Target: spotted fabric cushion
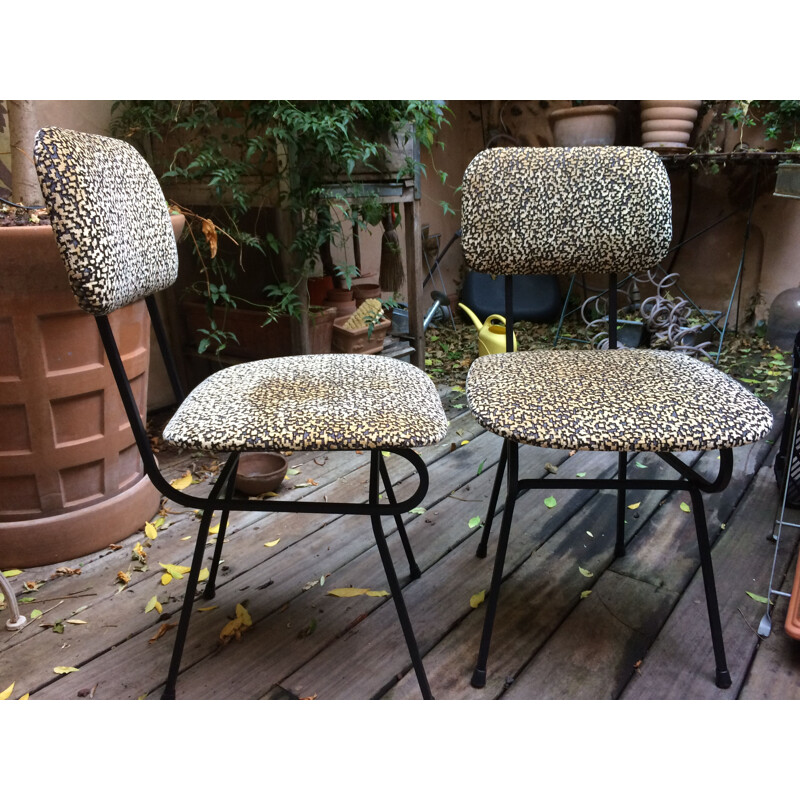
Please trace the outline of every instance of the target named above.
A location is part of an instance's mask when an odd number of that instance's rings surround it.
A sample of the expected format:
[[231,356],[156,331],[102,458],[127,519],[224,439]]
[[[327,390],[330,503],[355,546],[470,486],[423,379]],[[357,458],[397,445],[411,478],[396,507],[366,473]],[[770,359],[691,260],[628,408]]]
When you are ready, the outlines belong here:
[[446,434],[447,422],[436,388],[429,377],[411,364],[380,356],[357,354],[328,354],[276,358],[236,365],[213,374],[193,390],[164,429],[163,439],[180,447],[225,451],[279,450],[346,450],[391,447],[411,448],[434,444]]
[[468,166],[463,179],[462,220],[462,247],[469,268],[492,274],[565,274],[589,272],[639,272],[653,267],[665,256],[672,234],[670,181],[657,155],[646,149],[630,147],[520,148],[493,148],[479,153]]
[[104,315],[171,285],[177,277],[178,260],[176,244],[163,192],[152,170],[134,148],[119,140],[52,127],[37,132],[34,145],[34,158],[41,187],[51,218],[58,246],[66,265],[71,286],[81,309],[95,315]]
[[501,436],[527,444],[560,449],[627,451],[678,451],[729,448],[760,440],[772,427],[772,415],[767,406],[731,378],[709,364],[676,352],[643,350],[579,351],[543,350],[517,353],[488,355],[474,361],[467,376],[467,395],[471,410],[483,427]]

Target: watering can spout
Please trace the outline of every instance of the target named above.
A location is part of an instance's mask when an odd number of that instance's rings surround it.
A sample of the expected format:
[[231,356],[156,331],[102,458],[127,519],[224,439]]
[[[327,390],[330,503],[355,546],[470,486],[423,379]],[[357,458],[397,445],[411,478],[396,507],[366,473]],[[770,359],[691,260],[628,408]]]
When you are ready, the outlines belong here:
[[473,311],[466,306],[462,303],[458,303],[459,307],[466,312],[479,332],[483,326],[482,324]]

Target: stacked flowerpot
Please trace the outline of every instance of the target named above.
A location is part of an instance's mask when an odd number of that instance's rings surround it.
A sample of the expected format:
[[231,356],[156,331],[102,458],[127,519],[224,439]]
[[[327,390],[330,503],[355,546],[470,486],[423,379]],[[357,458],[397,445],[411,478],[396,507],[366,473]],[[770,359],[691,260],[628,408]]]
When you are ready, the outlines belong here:
[[688,150],[690,139],[696,123],[701,101],[687,100],[640,100],[641,113],[642,145],[647,148],[658,150]]

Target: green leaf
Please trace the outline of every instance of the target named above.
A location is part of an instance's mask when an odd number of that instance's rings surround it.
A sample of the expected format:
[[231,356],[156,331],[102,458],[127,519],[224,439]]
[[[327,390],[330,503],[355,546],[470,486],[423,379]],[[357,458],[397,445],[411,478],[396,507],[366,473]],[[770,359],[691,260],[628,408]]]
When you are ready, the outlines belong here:
[[691,510],[690,506],[686,503],[685,502],[681,502],[680,507],[681,510],[687,513],[691,513]]
[[557,504],[557,502],[553,496],[544,499],[544,505],[548,508],[554,508]]
[[594,574],[591,571],[579,566],[579,572],[585,577],[593,577]]
[[584,599],[589,596],[592,592],[592,590],[585,590],[581,592],[580,597],[582,599]]
[[42,616],[43,612],[39,609],[33,609],[30,613],[30,619],[33,620],[38,618],[38,617]]
[[477,475],[479,475],[482,473],[485,462],[485,458],[483,461],[481,461],[477,469]]
[[420,515],[425,513],[426,509],[423,507],[417,507],[410,509],[409,513],[418,514]]
[[585,477],[586,473],[587,472],[578,472],[580,473],[576,473],[576,477],[580,477],[579,478]]
[[478,527],[481,523],[480,516],[475,516],[469,520],[468,525],[470,529]]
[[750,597],[757,602],[765,604],[769,602],[767,597],[755,594],[747,590],[746,594]]
[[639,462],[640,461],[635,461],[635,466],[638,468],[643,469],[647,468],[647,465],[644,464]]

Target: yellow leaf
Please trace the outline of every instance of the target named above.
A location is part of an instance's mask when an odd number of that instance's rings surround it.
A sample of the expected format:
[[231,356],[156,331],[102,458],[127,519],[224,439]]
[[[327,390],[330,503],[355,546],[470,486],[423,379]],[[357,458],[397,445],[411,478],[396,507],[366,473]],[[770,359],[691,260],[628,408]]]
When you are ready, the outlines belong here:
[[4,577],[8,578],[13,577],[22,573],[22,570],[18,569],[10,569],[12,570],[7,570],[2,573]]
[[366,595],[372,597],[381,597],[389,595],[388,591],[384,590],[371,590],[366,592]]
[[144,532],[147,537],[152,540],[156,539],[158,534],[156,529],[151,523],[147,522],[144,527]]
[[371,590],[364,588],[360,588],[347,587],[343,588],[331,589],[327,594],[339,597],[353,597],[365,594]]
[[30,693],[27,693],[25,694],[18,699],[20,700],[28,700],[30,695],[28,694]]
[[252,621],[251,617],[249,613],[243,605],[237,603],[235,611],[237,619],[244,625],[248,627],[252,625]]
[[144,610],[144,613],[148,613],[156,607],[158,603],[157,596],[153,596],[147,603]]
[[161,583],[162,585],[166,585],[170,582],[172,581],[172,577],[169,573],[164,573],[161,577]]
[[184,536],[186,537],[181,537],[181,541],[187,541],[191,539],[191,536]]
[[0,700],[5,700],[9,698],[15,686],[15,681],[10,686],[0,694]]
[[174,579],[182,579],[183,575],[189,572],[190,568],[185,566],[170,564],[165,564],[159,561],[159,565]]
[[163,611],[162,604],[161,606],[160,602],[156,601],[155,605],[155,609],[157,610],[160,615]]
[[633,510],[637,509],[640,505],[642,503],[638,502],[627,506],[629,509]]
[[241,633],[242,623],[240,619],[237,618],[230,621],[225,625],[220,633],[220,640],[226,643],[232,638],[234,637],[238,639],[241,637]]
[[589,596],[592,592],[592,590],[585,590],[581,592],[580,597],[582,599],[584,599]]
[[579,572],[585,577],[593,577],[593,573],[589,570],[579,566]]
[[80,625],[85,624],[89,624],[85,621],[76,619],[69,619],[64,621],[68,622],[66,623],[73,624],[78,624]]
[[60,674],[66,674],[79,671],[78,668],[65,666],[58,666],[53,669],[53,673]]
[[471,596],[469,601],[470,607],[474,609],[484,602],[485,598],[485,590],[478,593]]
[[185,474],[171,482],[171,486],[177,490],[182,490],[186,488],[192,484],[192,476],[191,471],[187,471]]
[[462,446],[468,444],[469,442],[469,440],[463,440],[461,443]]
[[275,540],[268,542],[263,545],[266,547],[272,547],[276,546],[279,542],[280,538],[275,539]]
[[210,606],[208,607],[202,607],[195,609],[199,612],[205,612],[217,609],[220,606]]
[[210,574],[208,568],[202,568],[198,576],[198,582],[202,582],[208,580]]
[[218,534],[220,525],[218,524],[209,529],[209,534],[214,535]]

